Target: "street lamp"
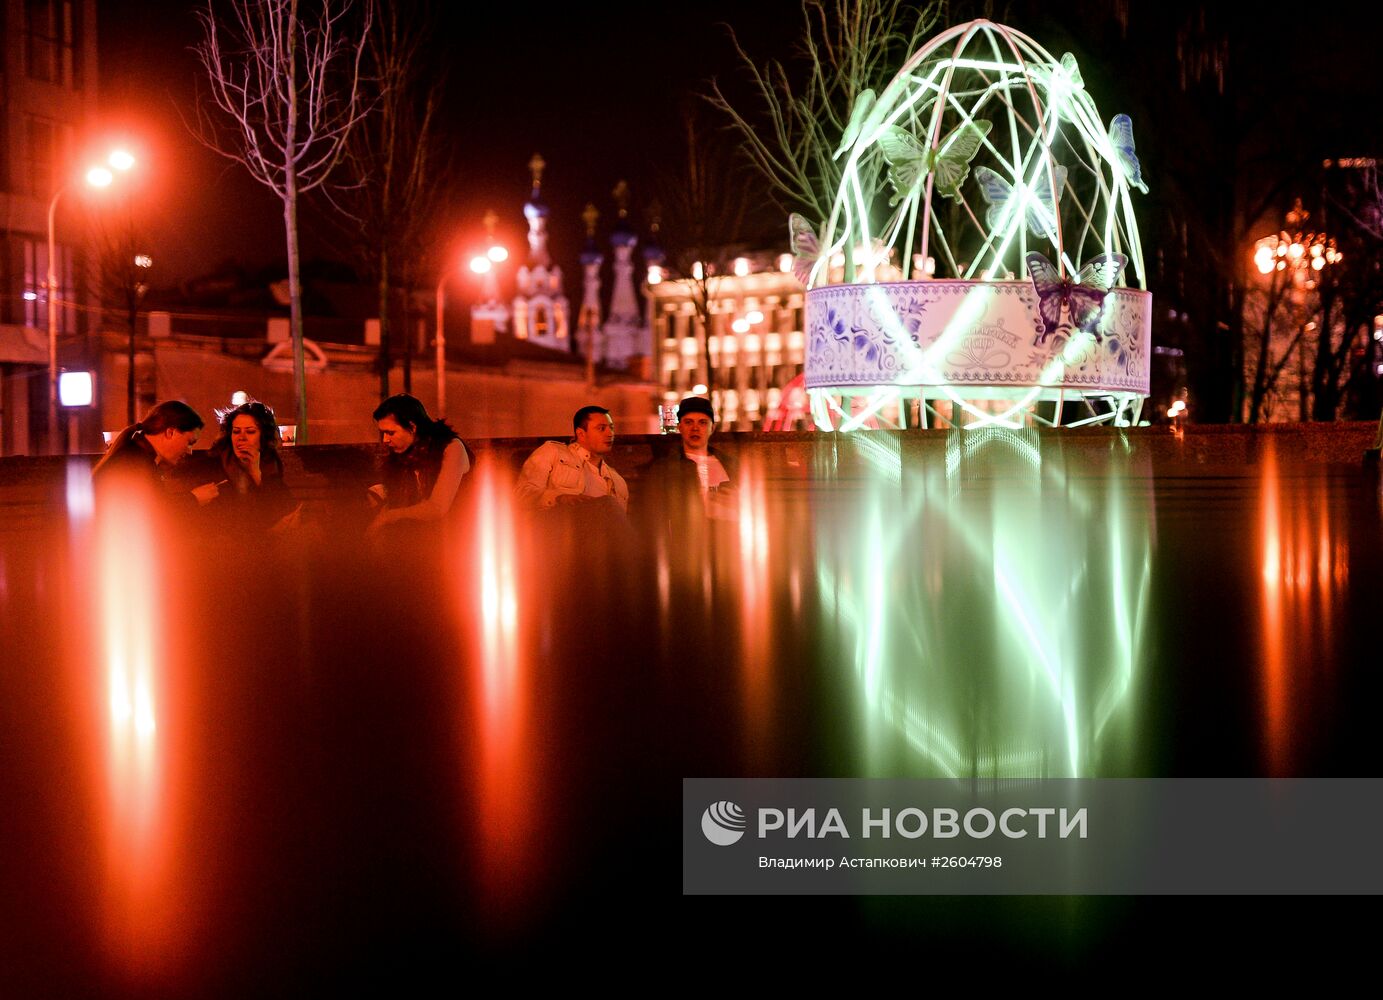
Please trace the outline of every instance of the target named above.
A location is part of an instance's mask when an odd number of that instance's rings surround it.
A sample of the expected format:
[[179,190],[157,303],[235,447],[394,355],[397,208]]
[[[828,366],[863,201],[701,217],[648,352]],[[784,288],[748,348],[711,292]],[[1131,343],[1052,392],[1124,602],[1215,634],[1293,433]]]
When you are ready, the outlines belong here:
[[[482,292],[489,317],[503,330],[508,315],[499,303],[496,279],[496,265],[507,260],[509,255],[508,249],[496,242],[494,232],[498,217],[493,211],[488,211],[483,219],[487,234],[488,249],[472,256],[468,263],[470,271],[483,279]],[[445,332],[444,325],[445,287],[450,271],[444,268],[436,289],[436,339],[437,417],[445,416]]]
[[[484,303],[492,303],[498,300],[497,277],[494,258],[489,253],[473,255],[469,263],[469,268],[471,272],[479,277],[481,281],[481,298]],[[492,249],[503,250],[497,247]]]
[[[47,318],[49,346],[49,389],[48,412],[49,452],[56,453],[58,449],[58,432],[59,376],[57,358],[57,342],[58,332],[56,243],[55,234],[56,211],[59,200],[71,185],[60,185],[53,195],[48,208]],[[85,179],[89,186],[99,188],[109,187],[115,176],[109,168],[124,172],[133,168],[136,159],[123,149],[114,149],[107,157],[107,165],[94,165],[86,172]]]
[[510,251],[496,240],[495,231],[498,215],[488,210],[483,220],[486,232],[486,248],[474,254],[469,263],[470,271],[479,278],[480,286],[479,297],[471,306],[471,343],[493,343],[496,332],[504,332],[507,328],[509,316],[508,308],[501,303],[498,283],[499,265],[508,260]]
[[[1286,228],[1276,234],[1256,240],[1253,258],[1255,268],[1271,283],[1269,309],[1278,290],[1290,291],[1293,304],[1299,311],[1303,311],[1307,292],[1314,290],[1325,269],[1343,261],[1343,254],[1337,249],[1335,241],[1324,232],[1303,231],[1303,227],[1310,217],[1298,197],[1285,218]],[[1317,324],[1313,321],[1303,324],[1297,342],[1299,356],[1298,373],[1298,402],[1301,420],[1308,419],[1307,398],[1306,352],[1311,333],[1315,330],[1317,338],[1329,336],[1329,330],[1317,330]],[[1261,351],[1267,352],[1266,333]]]
[[1315,288],[1314,274],[1341,261],[1344,255],[1336,248],[1335,240],[1322,232],[1303,232],[1299,229],[1310,216],[1298,198],[1286,217],[1287,228],[1274,235],[1256,241],[1253,259],[1257,270],[1265,276],[1284,271],[1284,277],[1290,277],[1294,284],[1303,285],[1308,289]]

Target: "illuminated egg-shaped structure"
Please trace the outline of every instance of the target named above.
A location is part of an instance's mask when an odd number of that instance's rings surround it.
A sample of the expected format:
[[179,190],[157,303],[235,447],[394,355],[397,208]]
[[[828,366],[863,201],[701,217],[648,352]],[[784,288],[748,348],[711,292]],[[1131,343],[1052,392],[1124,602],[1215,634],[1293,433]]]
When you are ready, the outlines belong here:
[[807,281],[805,380],[816,425],[830,431],[946,420],[960,426],[1136,422],[1149,391],[1150,302],[1131,192],[1144,190],[1128,115],[1101,116],[1072,55],[1055,58],[1031,39],[1007,27],[980,19],[942,32],[912,55],[881,94],[860,93],[838,154],[844,176],[827,220],[791,219],[800,275]]

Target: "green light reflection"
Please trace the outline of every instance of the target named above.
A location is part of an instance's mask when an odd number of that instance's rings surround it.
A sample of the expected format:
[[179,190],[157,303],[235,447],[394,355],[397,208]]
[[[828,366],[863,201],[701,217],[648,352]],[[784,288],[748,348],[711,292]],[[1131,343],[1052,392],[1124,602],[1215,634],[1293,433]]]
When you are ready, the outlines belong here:
[[843,439],[856,449],[868,486],[850,515],[852,527],[818,519],[817,574],[822,594],[831,595],[837,645],[827,662],[848,666],[847,686],[854,692],[865,773],[987,779],[1121,775],[1131,747],[1151,570],[1155,520],[1150,490],[1137,488],[1151,473],[1114,437],[1106,455],[1066,455],[1063,440],[1030,430],[987,428],[949,433],[944,443],[919,437],[915,452],[896,435],[867,433]]

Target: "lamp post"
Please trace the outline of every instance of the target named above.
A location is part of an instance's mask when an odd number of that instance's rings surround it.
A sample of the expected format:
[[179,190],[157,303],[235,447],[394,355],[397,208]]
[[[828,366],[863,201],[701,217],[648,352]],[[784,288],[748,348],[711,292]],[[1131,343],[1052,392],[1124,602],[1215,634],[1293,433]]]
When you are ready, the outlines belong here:
[[[47,319],[49,347],[49,374],[48,427],[50,453],[57,453],[59,438],[58,427],[59,377],[57,357],[58,320],[56,244],[55,224],[57,207],[61,197],[72,184],[60,185],[53,195],[48,208],[47,285]],[[123,172],[132,169],[135,164],[134,157],[126,151],[117,148],[107,156],[107,165],[94,165],[85,174],[85,181],[90,187],[103,188],[110,186],[115,176],[112,169]]]
[[[126,290],[128,313],[127,318],[128,324],[127,423],[133,424],[136,419],[136,394],[137,390],[136,367],[136,334],[139,306],[149,287],[146,281],[139,280]],[[132,264],[141,272],[145,272],[153,266],[152,256],[141,253],[133,256]]]
[[[508,250],[494,240],[494,230],[498,217],[490,210],[484,218],[489,246],[484,252],[474,255],[469,262],[469,267],[472,272],[482,277],[482,295],[485,299],[484,306],[491,307],[491,311],[503,309],[499,306],[495,270],[495,265],[508,259]],[[437,418],[445,415],[446,396],[445,381],[445,346],[446,342],[444,323],[445,285],[450,272],[444,268],[436,289],[436,338]]]
[[1297,198],[1292,210],[1286,214],[1287,229],[1255,241],[1254,262],[1260,273],[1266,276],[1291,269],[1290,279],[1296,284],[1312,290],[1315,286],[1315,278],[1312,272],[1317,273],[1343,259],[1343,255],[1336,247],[1335,240],[1322,232],[1303,232],[1298,229],[1310,216]]
[[[1307,420],[1306,356],[1308,336],[1314,331],[1317,339],[1329,336],[1329,331],[1305,320],[1304,309],[1306,294],[1316,289],[1325,270],[1343,260],[1343,254],[1337,249],[1335,240],[1323,232],[1305,231],[1304,227],[1311,214],[1303,208],[1301,199],[1296,199],[1293,208],[1285,215],[1286,229],[1255,241],[1253,262],[1259,273],[1271,283],[1270,306],[1278,289],[1289,291],[1301,325],[1300,335],[1297,340],[1298,360],[1298,408],[1301,421]],[[1267,326],[1260,346],[1259,373],[1255,380],[1257,395],[1268,348]]]

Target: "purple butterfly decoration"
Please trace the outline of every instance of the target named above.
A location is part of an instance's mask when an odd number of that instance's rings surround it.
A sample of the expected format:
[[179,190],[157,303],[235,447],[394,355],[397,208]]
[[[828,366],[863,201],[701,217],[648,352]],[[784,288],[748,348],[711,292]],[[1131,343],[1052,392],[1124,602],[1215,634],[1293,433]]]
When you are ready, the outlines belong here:
[[811,278],[821,254],[818,237],[814,228],[801,214],[793,213],[789,215],[790,237],[790,245],[793,255],[793,273],[804,287],[810,285]]
[[1101,254],[1087,262],[1074,280],[1069,274],[1065,276],[1042,254],[1034,251],[1027,254],[1025,259],[1029,275],[1038,294],[1038,310],[1045,329],[1034,340],[1035,345],[1044,342],[1049,334],[1058,332],[1062,325],[1063,311],[1067,319],[1066,326],[1093,334],[1097,342],[1102,340],[1097,328],[1106,294],[1117,284],[1120,274],[1129,261],[1124,255],[1116,253]]

